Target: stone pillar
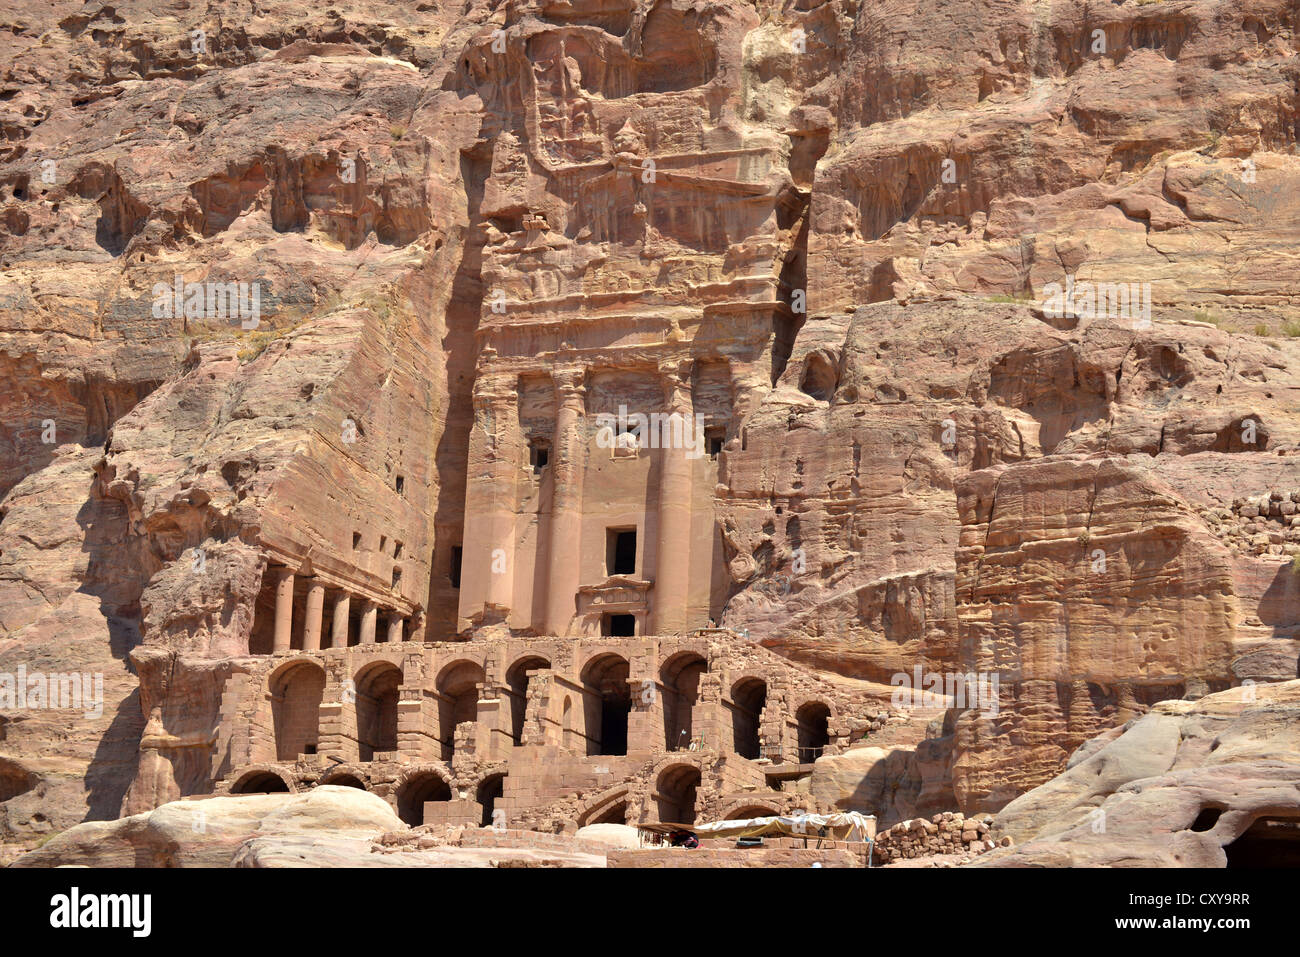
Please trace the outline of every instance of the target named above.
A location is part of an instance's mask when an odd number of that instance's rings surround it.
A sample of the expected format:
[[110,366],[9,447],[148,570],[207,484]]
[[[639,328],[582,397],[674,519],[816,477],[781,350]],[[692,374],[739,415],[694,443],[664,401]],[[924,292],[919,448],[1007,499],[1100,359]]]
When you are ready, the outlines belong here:
[[665,698],[665,688],[652,671],[641,672],[642,677],[629,677],[628,682],[631,699],[631,709],[628,716],[628,730],[627,753],[644,753],[664,748],[665,738],[664,728]]
[[413,687],[404,683],[399,689],[399,699],[397,707],[398,751],[404,758],[411,760],[423,760],[434,759],[438,756],[434,748],[429,746],[434,743],[424,732],[422,690],[418,685]]
[[350,686],[346,684],[347,678],[346,664],[340,656],[325,662],[327,678],[319,710],[318,737],[318,753],[324,756],[332,754],[341,757],[354,756],[356,752],[355,731],[354,726],[350,741],[345,723],[350,719],[355,725],[355,713]]
[[359,638],[361,644],[375,644],[378,613],[378,604],[368,599],[365,603],[360,623],[360,633]]
[[577,368],[556,371],[557,411],[553,462],[553,493],[551,513],[550,539],[546,558],[548,571],[545,634],[560,636],[570,634],[576,611],[576,594],[581,583],[582,481],[586,455],[581,426],[585,408],[584,372]]
[[510,699],[498,690],[493,698],[481,693],[477,703],[476,718],[476,730],[478,737],[478,746],[475,753],[483,760],[496,761],[507,759],[514,742],[511,736]]
[[494,396],[494,411],[498,419],[491,477],[493,492],[489,539],[493,548],[487,559],[487,605],[503,620],[512,607],[515,559],[515,513],[517,505],[516,478],[523,464],[520,460],[522,453],[517,443],[510,441],[509,434],[517,420],[517,385],[512,382],[508,388]]
[[273,653],[287,653],[291,647],[292,621],[295,575],[291,568],[283,567],[278,570],[278,577],[276,585],[276,610]]
[[653,633],[661,635],[680,633],[688,627],[692,498],[691,461],[687,456],[689,445],[697,445],[703,438],[695,435],[690,366],[688,362],[661,365],[665,380],[668,411],[679,417],[673,428],[671,447],[660,449],[658,512],[654,587],[651,594]]
[[320,649],[322,623],[325,594],[325,585],[318,581],[314,581],[310,584],[307,596],[302,646],[304,651],[316,651]]
[[341,591],[335,600],[332,627],[331,648],[342,648],[347,646],[349,634],[350,594],[346,591]]
[[704,748],[726,753],[734,752],[729,716],[722,705],[722,683],[720,674],[709,672],[700,674],[697,698],[692,717],[693,736],[702,739]]
[[401,643],[403,640],[403,633],[404,619],[395,612],[388,617],[387,636],[387,643]]
[[515,516],[518,505],[517,481],[526,464],[518,422],[517,375],[483,374],[476,380],[474,394],[475,421],[470,438],[469,465],[471,480],[467,485],[458,619],[460,627],[506,620],[512,610],[516,553]]

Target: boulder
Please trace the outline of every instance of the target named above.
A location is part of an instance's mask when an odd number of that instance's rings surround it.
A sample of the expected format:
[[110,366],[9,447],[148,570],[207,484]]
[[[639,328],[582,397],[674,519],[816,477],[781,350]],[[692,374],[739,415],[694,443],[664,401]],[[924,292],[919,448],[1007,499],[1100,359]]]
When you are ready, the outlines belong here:
[[[184,800],[114,821],[83,823],[63,832],[11,865],[17,867],[49,867],[75,864],[102,867],[140,866],[153,867],[221,867],[233,864],[245,843],[257,839],[277,841],[281,862],[292,855],[294,845],[348,850],[335,856],[340,861],[386,831],[406,830],[406,826],[382,797],[354,788],[324,785],[303,794],[265,794]],[[318,851],[315,862],[323,864],[322,855]]]

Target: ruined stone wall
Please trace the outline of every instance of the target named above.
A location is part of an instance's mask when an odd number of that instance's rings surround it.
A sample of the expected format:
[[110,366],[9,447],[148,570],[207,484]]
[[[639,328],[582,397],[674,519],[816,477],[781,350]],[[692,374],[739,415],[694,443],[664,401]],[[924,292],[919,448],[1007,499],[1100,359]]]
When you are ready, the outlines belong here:
[[[873,864],[884,865],[904,860],[941,855],[953,856],[968,859],[999,845],[989,835],[991,815],[967,818],[959,812],[946,812],[929,818],[913,818],[877,833],[874,843]],[[1010,846],[1011,838],[1002,838],[1003,846]]]

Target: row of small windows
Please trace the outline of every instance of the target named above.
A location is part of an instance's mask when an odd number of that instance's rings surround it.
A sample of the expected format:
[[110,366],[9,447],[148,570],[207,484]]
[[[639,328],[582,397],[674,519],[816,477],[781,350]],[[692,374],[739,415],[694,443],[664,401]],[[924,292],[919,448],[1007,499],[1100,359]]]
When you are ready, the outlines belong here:
[[[550,450],[550,442],[542,438],[530,438],[529,443],[529,464],[534,474],[540,474],[549,464]],[[715,459],[721,451],[725,442],[726,432],[723,427],[713,427],[705,429],[705,447],[709,457]],[[615,444],[615,448],[628,449],[638,449],[642,447],[639,427],[628,425],[620,427],[619,440]]]
[[[394,540],[392,556],[395,560],[402,557],[404,549],[404,543],[400,541]],[[362,542],[362,533],[359,531],[354,531],[352,538],[352,547],[353,551],[360,550]],[[387,536],[380,536],[378,550],[382,553],[387,554],[387,546],[388,540]]]

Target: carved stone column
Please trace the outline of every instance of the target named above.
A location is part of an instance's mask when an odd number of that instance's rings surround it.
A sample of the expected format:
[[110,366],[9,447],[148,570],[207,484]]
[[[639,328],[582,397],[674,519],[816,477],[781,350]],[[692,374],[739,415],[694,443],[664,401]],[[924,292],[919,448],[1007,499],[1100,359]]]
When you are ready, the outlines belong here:
[[360,624],[360,644],[375,644],[376,636],[376,629],[378,614],[378,607],[375,602],[367,600],[364,606]]
[[332,626],[331,643],[331,648],[342,648],[347,646],[349,635],[350,622],[349,620],[351,595],[346,591],[341,591],[335,600]]
[[557,408],[553,470],[553,490],[551,532],[547,558],[548,574],[545,633],[560,636],[570,634],[575,617],[577,591],[581,584],[582,484],[585,463],[585,445],[582,432],[582,421],[585,411],[584,373],[580,368],[557,370],[555,377]]
[[276,611],[273,649],[274,653],[287,653],[291,647],[293,603],[295,579],[295,575],[292,569],[285,567],[279,569],[276,587]]
[[696,436],[691,388],[691,369],[689,361],[660,366],[665,379],[666,401],[669,412],[678,417],[671,431],[671,442],[667,434],[661,435],[660,462],[655,581],[652,597],[652,626],[654,634],[665,635],[684,631],[688,624],[692,506],[691,461],[688,457],[688,447],[698,447],[704,437]]
[[307,596],[303,636],[303,651],[316,651],[320,649],[321,635],[325,593],[325,587],[323,583],[315,581],[310,584]]
[[515,516],[518,505],[517,481],[524,463],[518,419],[517,376],[502,374],[480,374],[476,381],[474,394],[475,422],[471,431],[469,460],[470,478],[467,484],[459,608],[460,626],[505,620],[512,610],[516,556]]

